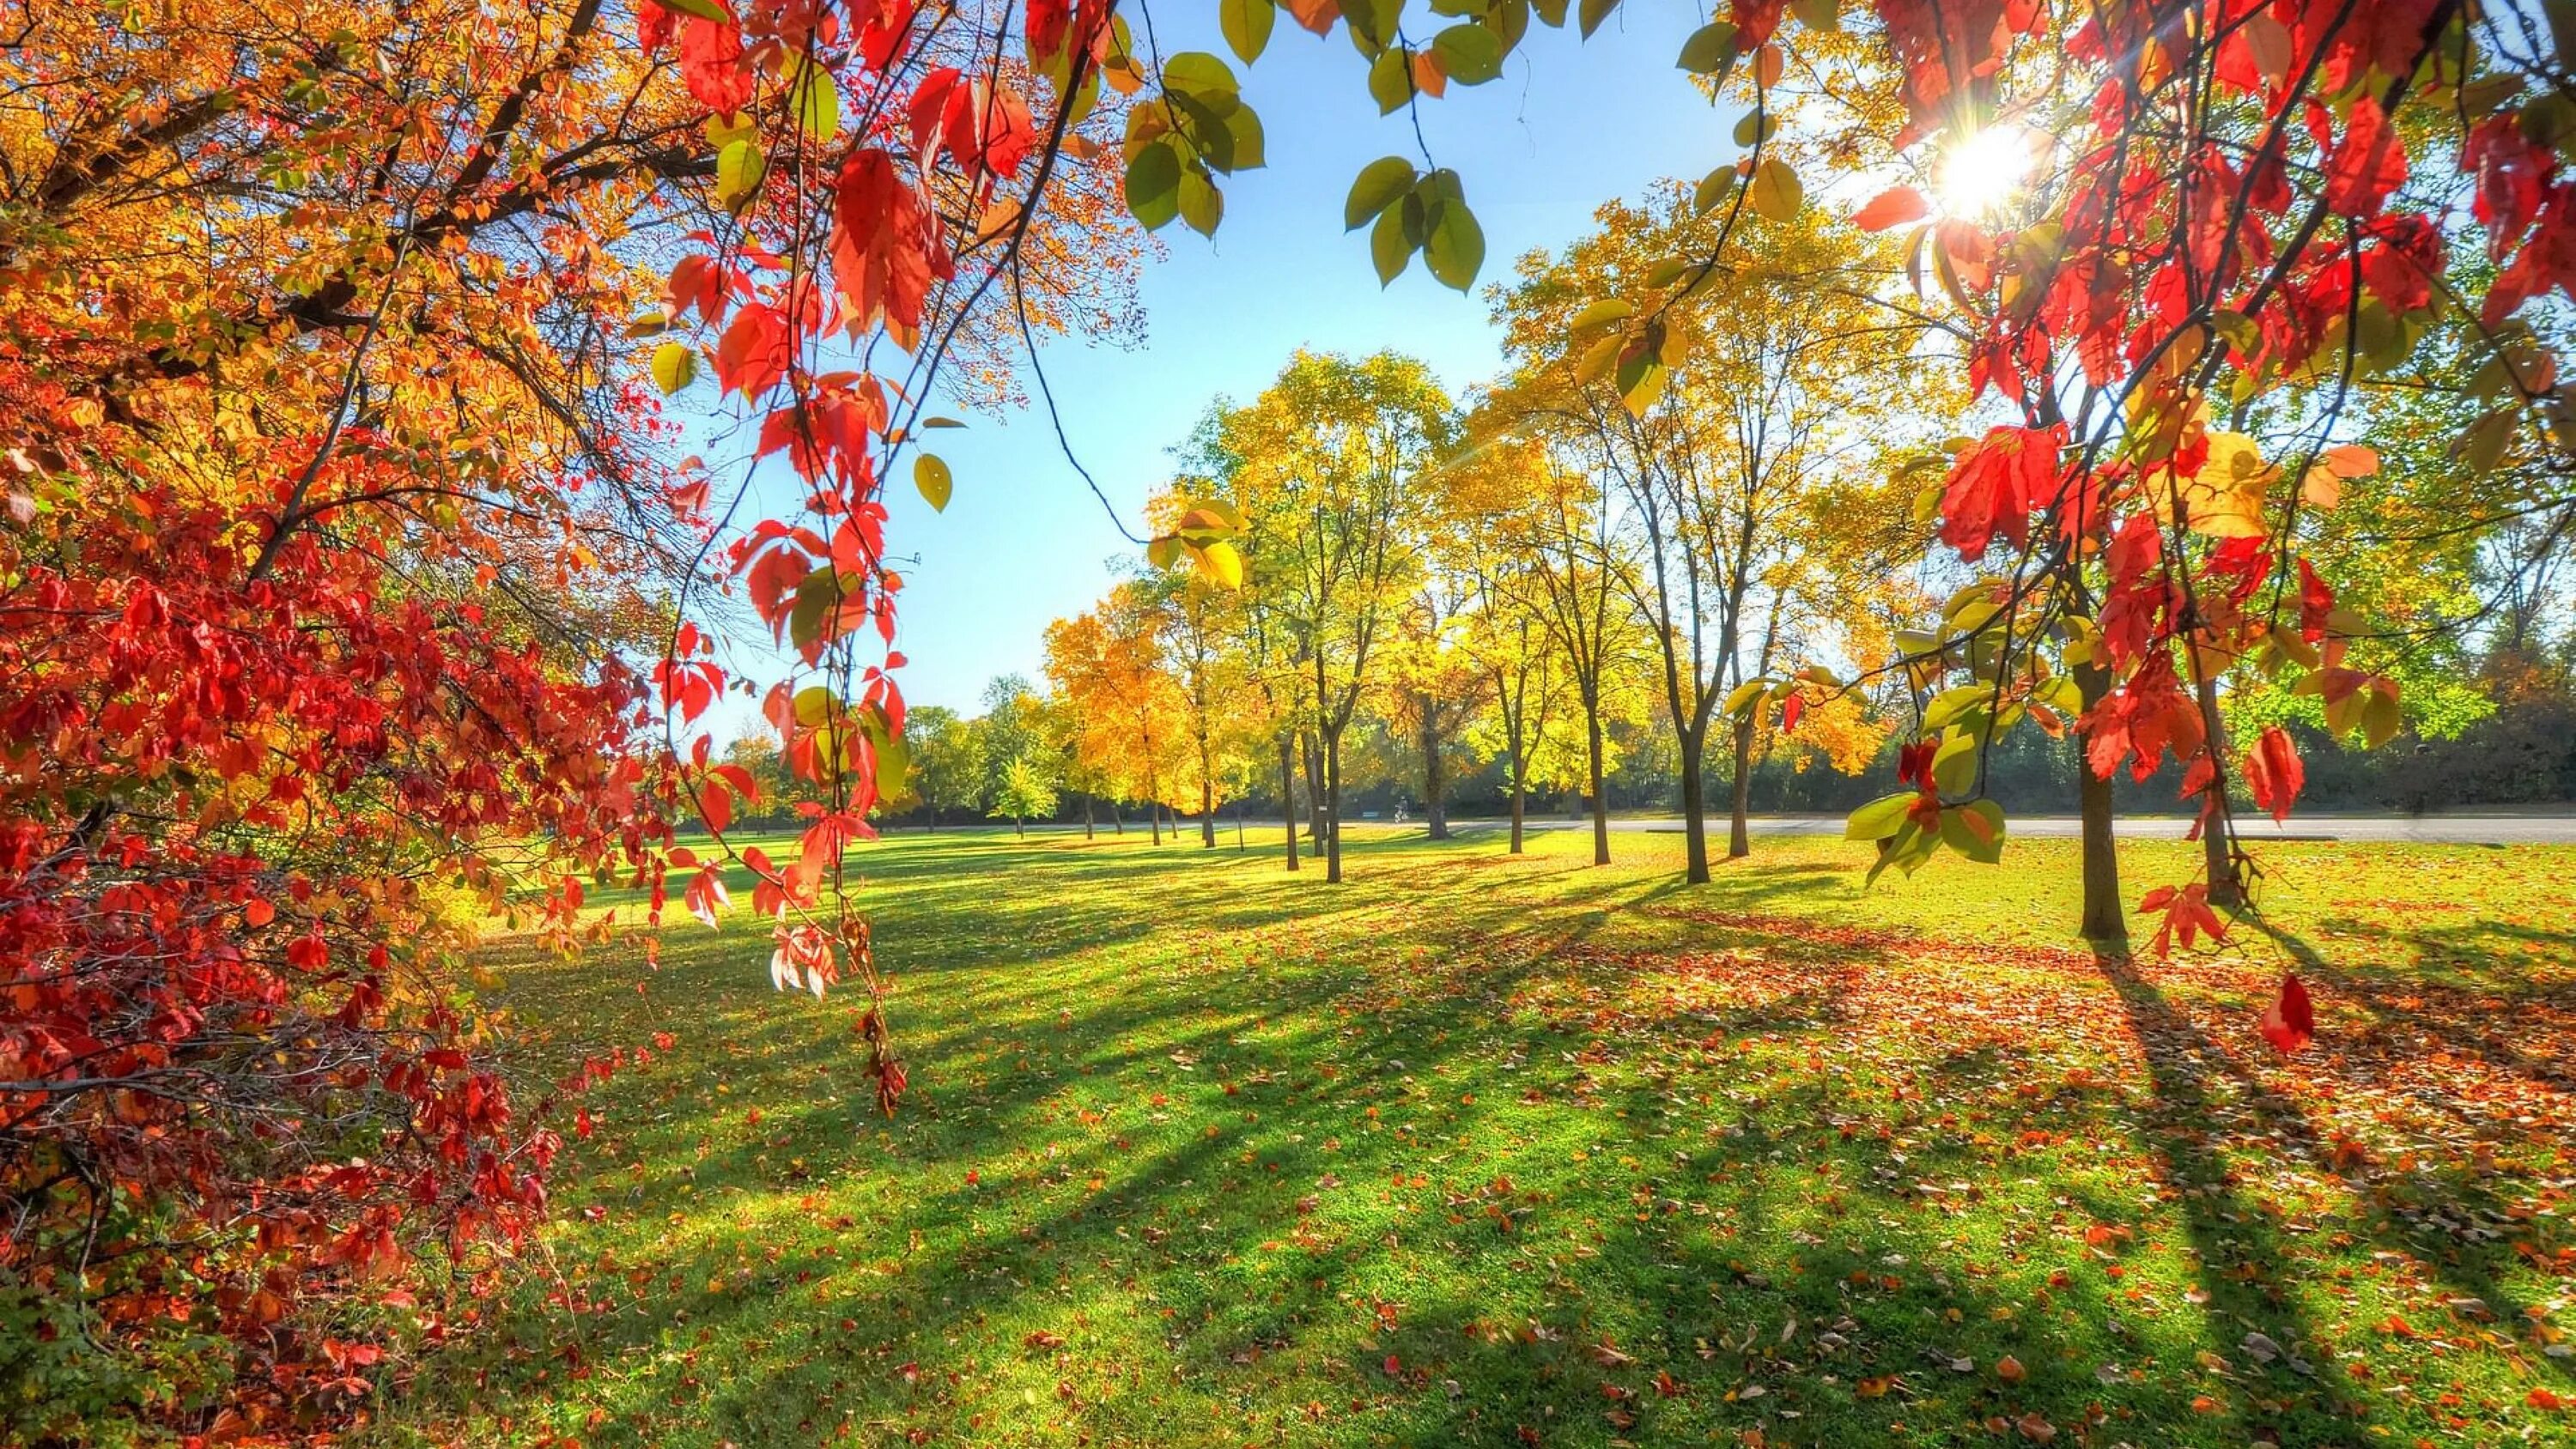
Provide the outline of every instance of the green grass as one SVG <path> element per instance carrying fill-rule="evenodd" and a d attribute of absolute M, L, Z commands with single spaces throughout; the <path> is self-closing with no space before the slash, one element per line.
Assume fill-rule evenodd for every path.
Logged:
<path fill-rule="evenodd" d="M 1517 860 L 1490 833 L 1442 846 L 1357 831 L 1344 888 L 1280 872 L 1276 851 L 982 834 L 900 838 L 859 855 L 915 1091 L 891 1123 L 874 1115 L 854 1023 L 861 1004 L 773 994 L 757 922 L 668 926 L 658 973 L 614 950 L 566 963 L 493 947 L 530 1077 L 552 1080 L 587 1051 L 676 1040 L 588 1095 L 598 1126 L 560 1164 L 555 1223 L 489 1297 L 458 1299 L 454 1342 L 415 1359 L 373 1434 L 387 1442 L 715 1444 L 2063 1444 L 2163 1446 L 2576 1443 L 2576 1415 L 2535 1406 L 2576 1392 L 2559 1327 L 2576 1284 L 2570 1056 L 2576 1030 L 2576 848 L 2270 847 L 2266 931 L 2242 927 L 2222 952 L 2106 969 L 2071 949 L 2072 844 L 2016 844 L 2009 871 L 1949 861 L 1862 892 L 1860 846 L 1773 839 L 1699 889 L 1677 884 L 1677 839 L 1618 837 L 1619 866 L 1587 868 L 1588 838 L 1544 834 Z M 2286 1064 L 2254 1036 L 2254 1017 L 2290 961 L 2317 986 L 2322 1041 Z M 2124 846 L 2131 895 L 2190 870 L 2185 846 Z"/>

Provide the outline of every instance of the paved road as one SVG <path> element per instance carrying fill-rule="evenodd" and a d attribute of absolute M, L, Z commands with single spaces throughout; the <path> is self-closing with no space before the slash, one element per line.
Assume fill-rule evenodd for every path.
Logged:
<path fill-rule="evenodd" d="M 2240 829 L 2248 839 L 2487 844 L 2576 843 L 2576 814 L 2463 814 L 2418 815 L 2296 815 L 2285 825 L 2277 825 L 2267 817 L 2239 818 Z M 1756 835 L 1840 835 L 1844 827 L 1842 815 L 1753 816 L 1749 826 Z M 2183 838 L 2191 824 L 2187 818 L 2123 816 L 2116 823 L 2117 834 L 2124 838 Z M 2010 819 L 2010 833 L 2023 838 L 2070 838 L 2079 834 L 2079 821 L 2073 816 L 2015 816 Z M 1679 819 L 1614 817 L 1609 824 L 1614 832 L 1680 832 Z M 1554 815 L 1524 821 L 1532 829 L 1589 830 L 1589 819 L 1570 820 Z M 1507 821 L 1474 819 L 1453 821 L 1453 829 L 1506 829 Z M 1726 820 L 1721 814 L 1710 821 L 1714 832 L 1723 832 Z M 1388 824 L 1380 820 L 1353 822 L 1360 825 Z"/>

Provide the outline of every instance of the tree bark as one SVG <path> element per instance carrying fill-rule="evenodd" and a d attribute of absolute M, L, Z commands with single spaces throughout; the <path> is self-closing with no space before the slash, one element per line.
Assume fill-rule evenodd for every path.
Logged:
<path fill-rule="evenodd" d="M 2112 781 L 2095 773 L 2086 757 L 2084 736 L 2080 732 L 2070 737 L 2076 749 L 2081 823 L 2082 912 L 2078 930 L 2098 948 L 2108 951 L 2125 951 L 2127 930 L 2117 866 Z M 2074 672 L 2083 706 L 2088 714 L 2109 691 L 2112 676 L 2100 666 L 2080 666 Z"/>
<path fill-rule="evenodd" d="M 1083 791 L 1085 836 L 1087 841 L 1097 838 L 1094 815 L 1094 800 L 1089 791 Z"/>
<path fill-rule="evenodd" d="M 1327 838 L 1328 820 L 1324 784 L 1324 766 L 1320 744 L 1313 736 L 1303 739 L 1305 771 L 1307 780 L 1311 821 L 1309 838 L 1318 852 L 1323 849 Z"/>
<path fill-rule="evenodd" d="M 1596 703 L 1587 700 L 1588 759 L 1594 842 L 1593 864 L 1599 866 L 1611 863 L 1604 775 L 1604 738 Z"/>
<path fill-rule="evenodd" d="M 1706 834 L 1703 765 L 1704 727 L 1680 736 L 1680 789 L 1686 847 L 1686 884 L 1707 883 L 1711 878 Z"/>
<path fill-rule="evenodd" d="M 1327 883 L 1338 883 L 1342 880 L 1341 843 L 1339 832 L 1341 797 L 1341 782 L 1339 770 L 1339 729 L 1326 732 L 1324 744 L 1325 764 L 1325 795 L 1324 816 Z"/>
<path fill-rule="evenodd" d="M 1524 853 L 1524 817 L 1525 785 L 1521 764 L 1515 759 L 1513 766 L 1513 779 L 1510 803 L 1510 854 L 1517 855 Z"/>
<path fill-rule="evenodd" d="M 2215 775 L 2209 787 L 2213 809 L 2203 814 L 2201 832 L 2206 871 L 2208 900 L 2214 907 L 2233 908 L 2244 903 L 2243 886 L 2225 829 L 2209 828 L 2227 816 L 2228 799 L 2224 771 Z M 2227 753 L 2223 717 L 2219 709 L 2215 679 L 2199 679 L 2196 690 L 2213 760 L 2225 760 Z"/>
<path fill-rule="evenodd" d="M 1300 857 L 1294 784 L 1295 770 L 1291 732 L 1283 730 L 1278 739 L 1278 746 L 1286 869 L 1292 873 L 1300 869 Z"/>
<path fill-rule="evenodd" d="M 1114 833 L 1123 837 L 1123 816 L 1120 803 L 1117 799 L 1113 798 L 1109 801 Z"/>
<path fill-rule="evenodd" d="M 1449 839 L 1450 835 L 1445 816 L 1445 787 L 1441 747 L 1434 701 L 1426 694 L 1419 698 L 1422 722 L 1420 742 L 1424 759 L 1425 813 L 1428 840 L 1439 841 Z"/>
<path fill-rule="evenodd" d="M 1736 722 L 1733 731 L 1733 773 L 1730 829 L 1728 855 L 1731 860 L 1749 855 L 1749 773 L 1751 750 L 1755 726 L 1750 714 Z"/>
<path fill-rule="evenodd" d="M 1214 817 L 1215 803 L 1212 783 L 1203 772 L 1202 783 L 1201 832 L 1203 849 L 1213 849 L 1216 844 Z"/>

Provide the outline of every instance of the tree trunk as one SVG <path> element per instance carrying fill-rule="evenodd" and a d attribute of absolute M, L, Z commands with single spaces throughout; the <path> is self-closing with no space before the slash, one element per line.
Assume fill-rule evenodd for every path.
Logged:
<path fill-rule="evenodd" d="M 1703 765 L 1704 728 L 1682 736 L 1680 752 L 1680 789 L 1686 847 L 1686 884 L 1707 883 L 1711 878 L 1706 834 Z"/>
<path fill-rule="evenodd" d="M 1148 806 L 1149 824 L 1152 845 L 1159 846 L 1162 842 L 1162 804 L 1158 798 L 1149 798 Z M 1153 788 L 1149 782 L 1149 797 Z"/>
<path fill-rule="evenodd" d="M 1735 724 L 1733 731 L 1733 772 L 1730 831 L 1728 853 L 1729 859 L 1742 858 L 1749 855 L 1749 827 L 1748 823 L 1750 758 L 1755 726 L 1749 713 Z"/>
<path fill-rule="evenodd" d="M 1440 740 L 1438 734 L 1434 702 L 1425 694 L 1419 701 L 1423 721 L 1420 741 L 1424 759 L 1425 813 L 1428 840 L 1438 841 L 1450 838 L 1445 816 L 1444 785 Z"/>
<path fill-rule="evenodd" d="M 2215 907 L 2234 908 L 2243 904 L 2244 890 L 2225 830 L 2211 826 L 2227 817 L 2228 798 L 2223 770 L 2214 777 L 2208 789 L 2214 809 L 2203 813 L 2201 833 L 2205 859 L 2208 901 Z M 2204 676 L 2197 684 L 2198 704 L 2203 717 L 2212 759 L 2223 762 L 2227 754 L 2223 717 L 2219 710 L 2215 680 Z"/>
<path fill-rule="evenodd" d="M 1025 838 L 1024 819 L 1016 812 L 1013 817 L 1015 837 Z"/>
<path fill-rule="evenodd" d="M 1294 784 L 1295 770 L 1291 732 L 1283 731 L 1278 738 L 1279 765 L 1281 784 L 1281 804 L 1285 842 L 1286 870 L 1294 872 L 1300 868 L 1300 857 Z"/>
<path fill-rule="evenodd" d="M 1109 801 L 1112 818 L 1114 833 L 1123 837 L 1123 816 L 1120 803 L 1117 799 L 1113 798 Z"/>
<path fill-rule="evenodd" d="M 1589 786 L 1592 805 L 1594 845 L 1593 862 L 1597 867 L 1611 862 L 1604 776 L 1604 740 L 1597 705 L 1587 700 Z"/>
<path fill-rule="evenodd" d="M 1311 736 L 1304 740 L 1305 771 L 1307 780 L 1311 821 L 1309 839 L 1318 851 L 1322 850 L 1327 838 L 1328 822 L 1324 783 L 1324 765 L 1320 743 Z"/>
<path fill-rule="evenodd" d="M 1087 841 L 1097 838 L 1094 816 L 1094 799 L 1087 790 L 1083 793 L 1085 836 Z"/>
<path fill-rule="evenodd" d="M 1341 783 L 1339 769 L 1339 730 L 1326 733 L 1324 745 L 1325 763 L 1325 789 L 1324 818 L 1327 883 L 1338 883 L 1342 880 L 1340 831 Z"/>
<path fill-rule="evenodd" d="M 1201 822 L 1202 846 L 1206 849 L 1214 849 L 1216 842 L 1214 815 L 1215 804 L 1212 783 L 1203 773 Z"/>
<path fill-rule="evenodd" d="M 2077 756 L 2081 829 L 2082 912 L 2079 932 L 2102 951 L 2125 952 L 2127 930 L 2119 883 L 2114 832 L 2113 782 L 2095 773 L 2086 758 L 2085 739 L 2080 732 L 2070 737 Z M 2074 671 L 2084 709 L 2088 714 L 2110 690 L 2110 671 L 2097 666 L 2080 666 Z"/>
<path fill-rule="evenodd" d="M 1525 783 L 1521 766 L 1517 758 L 1513 764 L 1513 778 L 1510 802 L 1510 854 L 1517 855 L 1524 853 L 1524 823 Z"/>

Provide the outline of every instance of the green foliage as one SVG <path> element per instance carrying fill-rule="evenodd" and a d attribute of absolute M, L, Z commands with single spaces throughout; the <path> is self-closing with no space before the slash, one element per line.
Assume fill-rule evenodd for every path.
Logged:
<path fill-rule="evenodd" d="M 1057 807 L 1058 799 L 1056 783 L 1049 762 L 1025 753 L 1010 758 L 1001 769 L 989 812 L 995 818 L 1007 818 L 1015 822 L 1052 817 Z"/>

